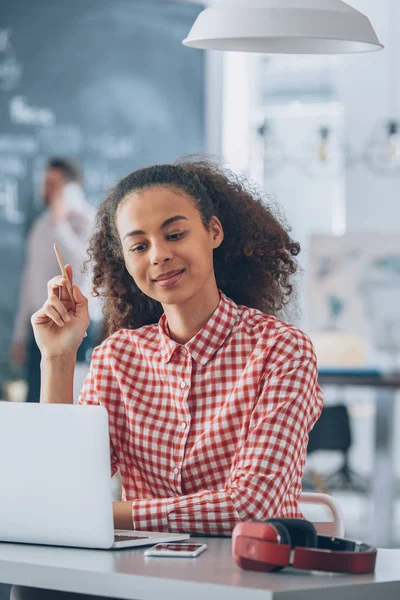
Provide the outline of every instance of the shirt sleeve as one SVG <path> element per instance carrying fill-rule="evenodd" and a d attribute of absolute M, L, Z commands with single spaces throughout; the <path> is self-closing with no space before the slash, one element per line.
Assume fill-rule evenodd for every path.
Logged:
<path fill-rule="evenodd" d="M 258 398 L 255 404 L 246 441 L 237 451 L 226 486 L 220 490 L 209 491 L 205 490 L 191 495 L 170 498 L 134 500 L 132 504 L 132 516 L 134 529 L 149 530 L 188 531 L 195 533 L 229 535 L 234 526 L 242 520 L 260 520 L 280 516 L 281 506 L 297 475 L 304 467 L 309 431 L 317 419 L 322 408 L 323 397 L 317 382 L 317 370 L 315 356 L 304 356 L 300 351 L 289 359 L 285 353 L 277 352 L 278 359 L 261 384 Z M 293 498 L 293 517 L 296 513 L 298 498 Z"/>
<path fill-rule="evenodd" d="M 99 395 L 100 397 L 98 386 L 105 385 L 107 389 L 107 393 L 109 397 L 114 398 L 116 393 L 118 395 L 118 388 L 111 378 L 107 382 L 106 384 L 101 384 L 102 379 L 98 377 L 98 373 L 100 366 L 101 358 L 106 362 L 107 360 L 107 354 L 101 351 L 101 347 L 96 347 L 93 352 L 90 369 L 79 395 L 78 404 L 81 405 L 103 405 L 109 412 L 109 407 L 99 400 Z M 115 431 L 110 422 L 110 450 L 111 472 L 111 477 L 113 477 L 119 468 L 119 464 L 117 456 L 112 440 L 112 435 Z"/>

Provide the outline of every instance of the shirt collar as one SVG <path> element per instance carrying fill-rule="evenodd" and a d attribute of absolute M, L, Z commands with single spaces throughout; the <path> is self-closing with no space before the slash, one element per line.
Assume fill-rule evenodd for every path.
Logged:
<path fill-rule="evenodd" d="M 205 365 L 223 344 L 231 332 L 236 322 L 238 311 L 237 305 L 220 291 L 220 301 L 216 309 L 208 321 L 196 335 L 187 342 L 184 346 L 193 358 L 198 364 Z M 164 363 L 168 363 L 176 349 L 182 345 L 172 340 L 169 334 L 167 322 L 165 314 L 160 317 L 159 325 L 160 347 L 161 357 Z"/>

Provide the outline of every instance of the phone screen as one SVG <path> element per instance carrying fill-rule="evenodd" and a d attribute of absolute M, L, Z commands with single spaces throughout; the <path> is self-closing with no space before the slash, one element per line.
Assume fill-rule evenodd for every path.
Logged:
<path fill-rule="evenodd" d="M 184 544 L 175 543 L 171 544 L 159 544 L 152 548 L 153 551 L 160 552 L 166 551 L 181 552 L 194 552 L 198 549 L 202 547 L 202 544 Z"/>

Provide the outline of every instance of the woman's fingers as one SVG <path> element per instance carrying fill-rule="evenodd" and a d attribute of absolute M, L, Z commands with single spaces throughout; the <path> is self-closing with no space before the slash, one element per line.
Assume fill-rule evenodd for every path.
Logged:
<path fill-rule="evenodd" d="M 55 296 L 48 299 L 46 303 L 52 306 L 58 313 L 64 322 L 70 322 L 71 320 L 68 309 L 72 307 L 71 303 L 67 303 L 61 300 Z"/>
<path fill-rule="evenodd" d="M 66 285 L 66 278 L 61 275 L 55 277 L 48 281 L 47 287 L 48 289 L 48 296 L 53 295 L 51 294 L 58 295 L 58 291 L 60 287 L 61 288 Z"/>
<path fill-rule="evenodd" d="M 74 285 L 73 290 L 74 299 L 76 304 L 75 307 L 75 315 L 79 317 L 84 320 L 89 319 L 88 310 L 88 298 L 82 294 L 81 290 L 79 289 L 77 285 Z M 89 321 L 88 323 L 87 327 L 89 325 Z"/>
<path fill-rule="evenodd" d="M 67 310 L 62 301 L 61 301 L 56 297 L 50 297 L 45 303 L 43 307 L 43 312 L 59 326 L 62 327 L 66 323 L 71 322 L 71 318 Z"/>
<path fill-rule="evenodd" d="M 51 304 L 45 303 L 44 307 L 43 305 L 43 310 L 44 314 L 48 317 L 56 324 L 60 327 L 64 327 L 64 322 L 59 314 L 56 310 Z"/>
<path fill-rule="evenodd" d="M 71 303 L 71 299 L 67 287 L 67 280 L 64 276 L 60 275 L 55 277 L 48 282 L 48 298 L 56 297 L 60 299 L 63 303 Z"/>
<path fill-rule="evenodd" d="M 66 278 L 60 275 L 51 279 L 48 283 L 48 300 L 53 304 L 60 314 L 62 316 L 71 311 L 72 309 L 75 313 L 77 309 L 77 305 L 79 305 L 80 313 L 87 312 L 88 299 L 84 296 L 79 288 L 75 284 L 71 289 L 73 297 L 72 300 L 66 286 L 67 282 Z M 64 307 L 65 311 L 61 308 Z"/>
<path fill-rule="evenodd" d="M 68 280 L 69 281 L 65 281 L 65 285 L 59 290 L 59 298 L 64 301 L 68 300 L 73 302 L 72 285 L 73 276 L 72 271 L 72 266 L 68 264 L 66 265 L 65 266 L 65 272 L 67 276 Z"/>

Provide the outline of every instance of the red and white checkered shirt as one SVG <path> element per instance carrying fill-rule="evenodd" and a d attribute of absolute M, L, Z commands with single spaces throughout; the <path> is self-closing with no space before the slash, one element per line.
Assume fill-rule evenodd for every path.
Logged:
<path fill-rule="evenodd" d="M 91 368 L 80 395 L 80 403 L 104 405 L 109 413 L 112 473 L 120 469 L 124 500 L 132 501 L 132 514 L 134 530 L 183 531 L 208 534 L 229 534 L 237 522 L 244 520 L 262 520 L 272 517 L 302 517 L 298 505 L 309 431 L 320 414 L 323 398 L 317 382 L 316 360 L 312 344 L 305 334 L 293 326 L 254 309 L 237 305 L 221 293 L 220 303 L 206 325 L 183 346 L 169 338 L 165 315 L 155 324 L 132 330 L 119 330 L 93 352 Z"/>

